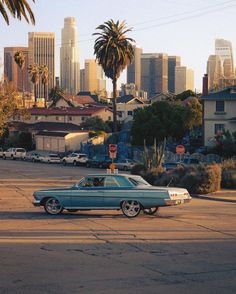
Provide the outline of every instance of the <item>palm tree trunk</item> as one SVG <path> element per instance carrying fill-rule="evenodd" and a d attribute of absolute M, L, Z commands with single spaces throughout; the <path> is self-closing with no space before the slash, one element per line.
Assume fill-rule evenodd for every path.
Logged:
<path fill-rule="evenodd" d="M 113 103 L 113 132 L 117 132 L 117 114 L 116 105 L 117 89 L 117 80 L 115 77 L 112 81 L 113 85 L 113 101 L 112 99 Z"/>
<path fill-rule="evenodd" d="M 47 105 L 47 85 L 48 84 L 44 83 L 44 105 L 45 109 Z"/>
<path fill-rule="evenodd" d="M 21 72 L 22 82 L 22 93 L 23 107 L 25 110 L 25 103 L 24 88 L 24 79 L 23 72 L 23 68 L 21 68 Z"/>
<path fill-rule="evenodd" d="M 37 96 L 36 98 L 37 94 L 37 86 L 35 82 L 34 87 L 34 94 L 35 98 L 34 96 L 35 101 L 34 102 L 36 108 L 37 106 Z"/>

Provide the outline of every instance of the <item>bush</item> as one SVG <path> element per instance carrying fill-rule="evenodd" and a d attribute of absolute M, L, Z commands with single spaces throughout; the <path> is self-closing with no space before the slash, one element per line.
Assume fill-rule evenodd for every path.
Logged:
<path fill-rule="evenodd" d="M 236 189 L 236 162 L 233 160 L 226 160 L 221 163 L 222 170 L 222 176 L 221 187 L 223 188 L 227 188 Z"/>
<path fill-rule="evenodd" d="M 186 188 L 190 193 L 200 194 L 204 194 L 216 191 L 220 189 L 221 177 L 221 167 L 215 163 L 211 165 L 200 165 L 196 166 L 180 167 L 174 170 L 170 171 L 166 171 L 161 173 L 157 173 L 155 178 L 150 180 L 150 176 L 148 172 L 143 176 L 148 182 L 152 182 L 156 185 L 161 186 L 173 186 Z"/>
<path fill-rule="evenodd" d="M 146 171 L 145 170 L 145 166 L 142 164 L 138 164 L 134 165 L 131 169 L 131 174 L 138 175 L 142 175 L 143 177 Z"/>

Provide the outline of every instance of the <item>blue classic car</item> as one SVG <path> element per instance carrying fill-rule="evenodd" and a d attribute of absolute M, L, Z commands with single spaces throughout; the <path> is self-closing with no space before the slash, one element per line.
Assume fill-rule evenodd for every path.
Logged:
<path fill-rule="evenodd" d="M 51 189 L 36 191 L 33 195 L 35 199 L 33 203 L 36 206 L 43 206 L 45 210 L 48 214 L 55 215 L 59 214 L 65 209 L 71 212 L 76 212 L 77 210 L 122 209 L 123 214 L 128 217 L 136 217 L 142 209 L 147 214 L 153 214 L 162 206 L 176 205 L 189 202 L 191 198 L 187 190 L 182 188 L 164 187 L 159 187 L 153 186 L 148 183 L 140 176 L 125 174 L 96 174 L 94 175 L 89 175 L 83 178 L 71 187 Z"/>

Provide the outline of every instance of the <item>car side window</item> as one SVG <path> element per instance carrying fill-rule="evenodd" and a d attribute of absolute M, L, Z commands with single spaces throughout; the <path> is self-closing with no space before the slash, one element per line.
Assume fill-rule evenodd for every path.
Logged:
<path fill-rule="evenodd" d="M 119 187 L 120 185 L 119 184 L 114 177 L 107 177 L 105 183 L 105 187 Z"/>
<path fill-rule="evenodd" d="M 82 186 L 85 187 L 104 187 L 104 178 L 102 177 L 93 177 L 89 178 L 86 178 L 83 183 Z"/>

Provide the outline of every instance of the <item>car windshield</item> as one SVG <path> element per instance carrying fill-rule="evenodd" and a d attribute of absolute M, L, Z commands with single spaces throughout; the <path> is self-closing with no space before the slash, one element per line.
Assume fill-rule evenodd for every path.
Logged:
<path fill-rule="evenodd" d="M 129 181 L 134 185 L 137 186 L 144 185 L 149 186 L 151 185 L 147 182 L 141 177 L 129 177 Z"/>

